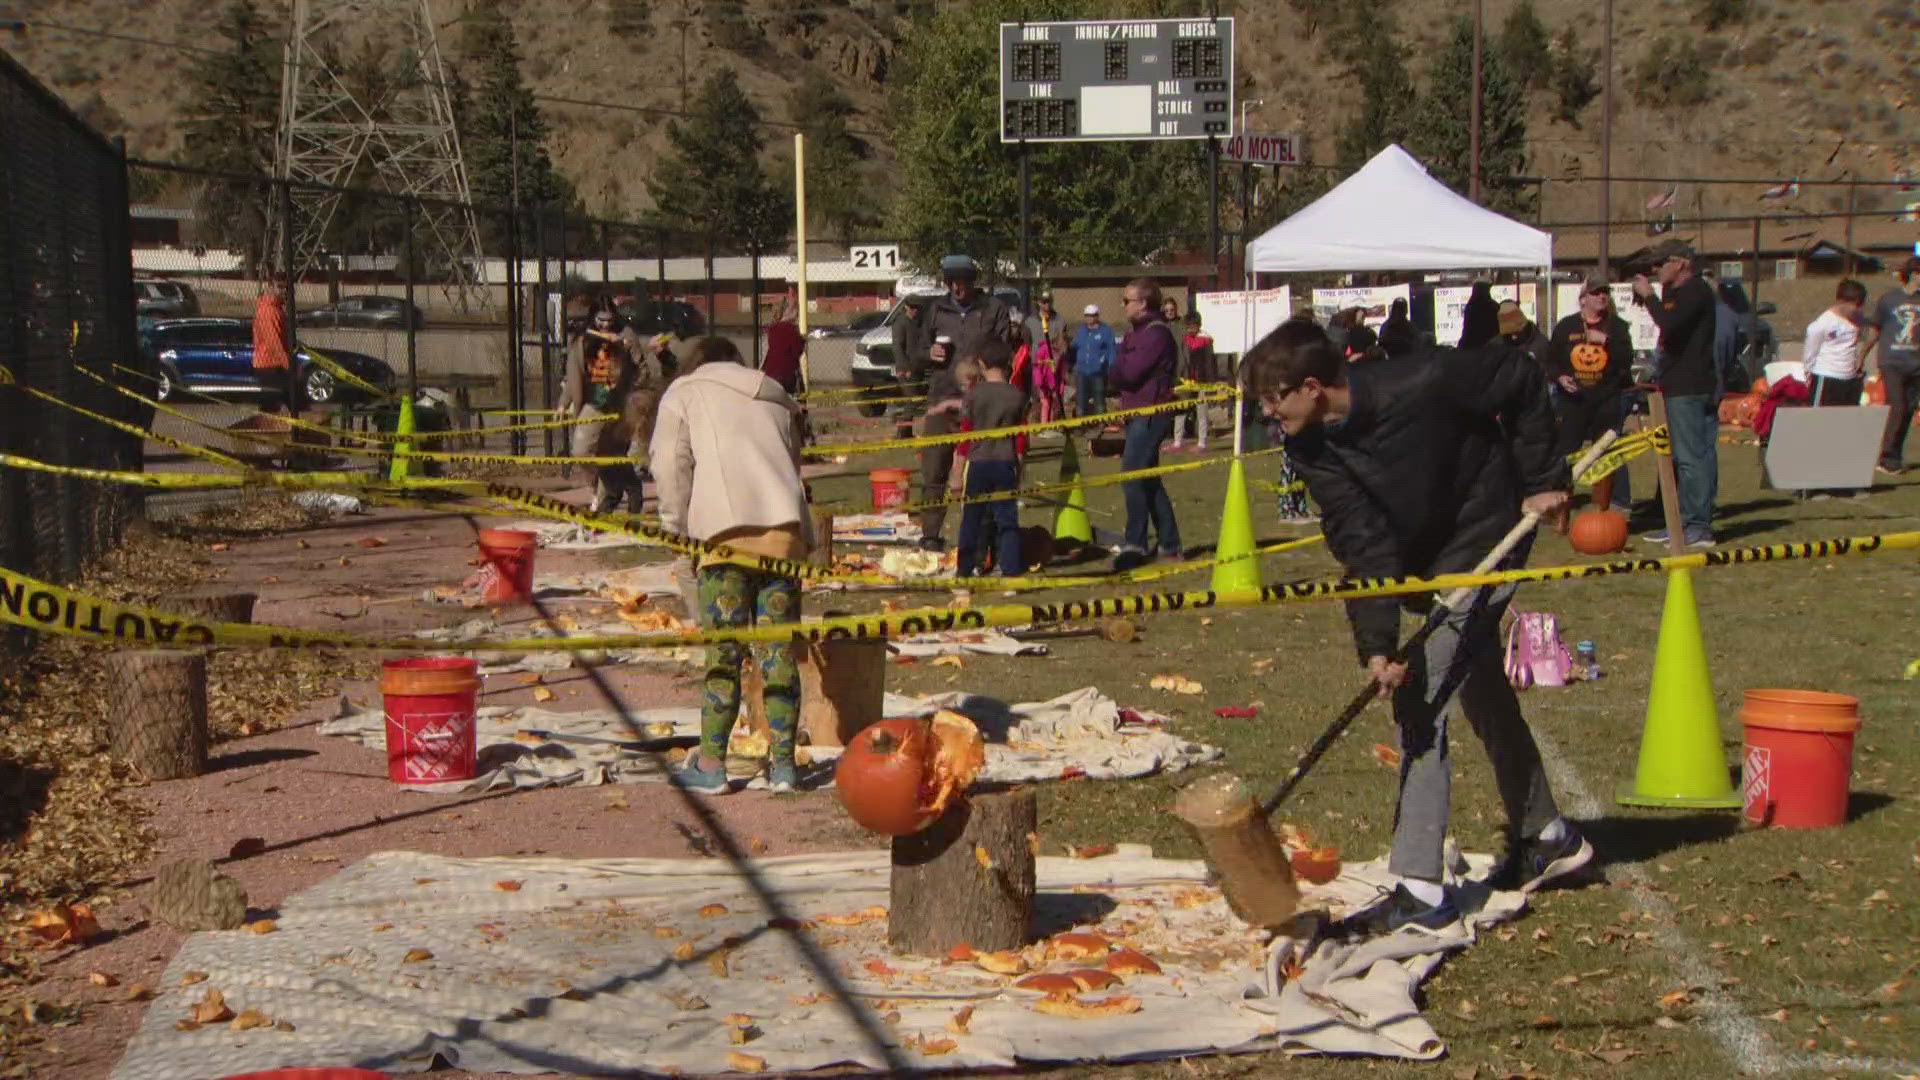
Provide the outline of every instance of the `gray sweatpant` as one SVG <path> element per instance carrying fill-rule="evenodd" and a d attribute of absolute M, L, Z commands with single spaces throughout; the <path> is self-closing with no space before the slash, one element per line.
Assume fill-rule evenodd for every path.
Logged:
<path fill-rule="evenodd" d="M 1510 827 L 1532 838 L 1559 815 L 1532 734 L 1522 715 L 1516 693 L 1505 677 L 1499 634 L 1501 619 L 1513 595 L 1512 585 L 1479 592 L 1465 610 L 1452 612 L 1427 640 L 1422 651 L 1409 659 L 1407 680 L 1393 695 L 1394 714 L 1401 738 L 1401 781 L 1389 870 L 1398 875 L 1437 882 L 1443 878 L 1443 845 L 1448 826 L 1451 781 L 1447 729 L 1456 702 L 1487 752 Z"/>
<path fill-rule="evenodd" d="M 647 449 L 639 442 L 639 432 L 633 431 L 625 448 L 618 448 L 617 434 L 610 435 L 607 429 L 618 421 L 611 421 L 607 424 L 580 424 L 568 429 L 571 455 L 577 457 L 615 456 L 623 449 L 628 457 L 638 462 Z M 639 481 L 633 465 L 615 466 L 587 466 L 595 484 L 595 507 L 600 508 L 617 507 L 619 499 L 630 490 L 634 493 L 632 508 L 635 513 L 639 510 Z M 588 419 L 601 416 L 619 416 L 614 412 L 603 411 L 590 404 L 582 404 L 576 411 L 576 419 Z"/>

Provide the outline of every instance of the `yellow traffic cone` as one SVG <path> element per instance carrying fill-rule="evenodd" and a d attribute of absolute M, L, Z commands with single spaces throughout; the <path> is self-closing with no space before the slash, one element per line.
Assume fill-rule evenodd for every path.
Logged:
<path fill-rule="evenodd" d="M 1231 465 L 1214 557 L 1217 561 L 1212 574 L 1211 589 L 1216 593 L 1258 591 L 1262 585 L 1258 560 L 1252 556 L 1256 546 L 1251 518 L 1251 506 L 1243 462 L 1236 456 Z"/>
<path fill-rule="evenodd" d="M 411 456 L 412 440 L 403 438 L 395 441 L 389 477 L 391 483 L 404 483 L 417 467 L 417 463 Z M 411 395 L 403 395 L 401 399 L 395 434 L 399 436 L 411 436 L 417 431 Z"/>
<path fill-rule="evenodd" d="M 1731 785 L 1689 570 L 1670 571 L 1636 773 L 1632 784 L 1622 784 L 1616 796 L 1618 803 L 1631 806 L 1730 809 L 1742 806 L 1742 797 Z"/>
<path fill-rule="evenodd" d="M 1093 542 L 1093 535 L 1088 515 L 1084 486 L 1080 481 L 1080 470 L 1073 438 L 1070 430 L 1064 440 L 1060 468 L 1059 483 L 1073 483 L 1066 501 L 1058 510 L 1053 528 L 1053 535 L 1057 544 L 1087 545 Z"/>

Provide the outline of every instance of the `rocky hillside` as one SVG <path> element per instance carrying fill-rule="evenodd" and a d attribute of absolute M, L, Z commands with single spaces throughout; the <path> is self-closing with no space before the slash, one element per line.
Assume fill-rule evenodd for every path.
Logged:
<path fill-rule="evenodd" d="M 1870 0 L 1857 4 L 1807 0 L 1716 0 L 1736 18 L 1709 33 L 1700 14 L 1711 0 L 1651 3 L 1616 4 L 1617 117 L 1614 138 L 1616 176 L 1879 178 L 1920 171 L 1920 6 L 1909 0 Z M 910 23 L 894 12 L 921 6 L 881 0 L 747 0 L 737 23 L 703 0 L 521 0 L 512 6 L 531 85 L 544 96 L 615 101 L 644 108 L 677 109 L 684 81 L 694 86 L 713 65 L 731 64 L 768 118 L 784 118 L 789 89 L 808 66 L 832 73 L 860 110 L 855 126 L 869 133 L 882 161 L 888 153 L 883 107 Z M 192 55 L 150 41 L 205 44 L 209 1 L 159 0 L 130 5 L 106 0 L 0 0 L 0 19 L 25 18 L 30 29 L 0 36 L 2 46 L 103 127 L 126 135 L 137 154 L 164 156 L 175 147 L 172 117 Z M 1338 130 L 1357 107 L 1358 91 L 1329 58 L 1325 31 L 1301 13 L 1314 5 L 1288 0 L 1236 4 L 1240 19 L 1239 62 L 1244 96 L 1264 101 L 1252 113 L 1256 129 L 1304 131 L 1314 156 L 1330 160 Z M 644 178 L 662 143 L 664 116 L 549 102 L 556 160 L 596 211 L 628 215 L 645 204 Z M 1532 100 L 1531 173 L 1556 180 L 1542 189 L 1545 220 L 1588 220 L 1597 208 L 1592 178 L 1598 171 L 1597 99 L 1570 122 L 1555 120 L 1552 94 L 1541 90 Z M 1396 10 L 1415 76 L 1469 0 L 1398 0 Z M 1758 188 L 1682 184 L 1675 196 L 1680 216 L 1753 211 Z M 1598 50 L 1600 15 L 1594 0 L 1535 0 L 1549 33 L 1572 26 L 1583 45 Z M 1616 213 L 1637 217 L 1645 200 L 1667 186 L 1648 182 L 1616 186 Z M 1842 189 L 1809 189 L 1792 204 L 1808 211 L 1839 209 L 1846 201 Z M 1920 196 L 1886 189 L 1860 192 L 1861 207 L 1898 208 Z M 437 0 L 444 45 L 458 36 L 458 0 Z M 1486 0 L 1489 31 L 1496 31 L 1512 0 Z M 1676 96 L 1702 103 L 1685 106 L 1658 103 Z"/>

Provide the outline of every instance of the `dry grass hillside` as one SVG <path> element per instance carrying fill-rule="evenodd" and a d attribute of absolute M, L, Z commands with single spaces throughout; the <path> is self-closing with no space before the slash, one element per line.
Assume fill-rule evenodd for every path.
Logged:
<path fill-rule="evenodd" d="M 1750 0 L 1747 17 L 1710 34 L 1694 20 L 1702 0 L 1618 0 L 1616 17 L 1618 82 L 1614 169 L 1617 176 L 1884 178 L 1920 169 L 1920 6 L 1909 0 Z M 887 0 L 748 0 L 744 10 L 765 44 L 749 55 L 721 46 L 702 0 L 522 0 L 513 6 L 531 85 L 541 94 L 670 109 L 680 102 L 683 35 L 687 80 L 695 85 L 714 64 L 733 65 L 768 118 L 783 118 L 788 89 L 808 65 L 832 73 L 860 109 L 856 127 L 879 134 L 875 148 L 885 161 L 883 104 L 906 24 Z M 211 1 L 0 0 L 0 17 L 26 18 L 30 30 L 0 37 L 3 46 L 103 127 L 126 133 L 136 154 L 165 155 L 175 147 L 172 117 L 191 55 L 125 38 L 205 43 Z M 1265 100 L 1253 113 L 1256 128 L 1304 130 L 1314 155 L 1329 160 L 1339 126 L 1357 106 L 1358 92 L 1328 58 L 1321 32 L 1285 0 L 1239 3 L 1243 95 Z M 549 103 L 556 159 L 595 211 L 629 214 L 645 205 L 644 179 L 662 144 L 665 117 Z M 1549 94 L 1533 95 L 1531 173 L 1555 179 L 1542 192 L 1545 221 L 1589 220 L 1598 208 L 1592 177 L 1598 173 L 1598 101 L 1573 124 L 1553 121 Z M 1639 74 L 1660 42 L 1693 45 L 1707 103 L 1687 110 L 1655 107 Z M 1413 47 L 1415 75 L 1469 0 L 1401 0 L 1397 9 L 1403 37 Z M 1678 215 L 1754 212 L 1758 188 L 1682 184 L 1677 194 Z M 1588 46 L 1598 47 L 1599 13 L 1592 0 L 1536 0 L 1550 33 L 1573 25 Z M 1633 217 L 1665 184 L 1631 183 L 1616 187 L 1616 213 Z M 1806 211 L 1835 211 L 1846 203 L 1842 189 L 1809 189 L 1791 204 Z M 1879 189 L 1860 193 L 1862 208 L 1896 208 L 1920 196 Z M 457 34 L 457 0 L 438 0 L 444 43 Z M 1506 16 L 1511 0 L 1486 0 L 1490 31 Z M 615 23 L 644 8 L 650 26 L 642 33 Z"/>

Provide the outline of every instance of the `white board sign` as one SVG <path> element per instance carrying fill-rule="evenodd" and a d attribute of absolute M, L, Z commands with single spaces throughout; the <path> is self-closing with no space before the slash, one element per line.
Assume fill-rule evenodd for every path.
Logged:
<path fill-rule="evenodd" d="M 1301 139 L 1297 133 L 1266 133 L 1248 132 L 1234 135 L 1220 143 L 1220 161 L 1265 166 L 1290 166 L 1301 164 Z"/>
<path fill-rule="evenodd" d="M 1316 318 L 1324 327 L 1335 313 L 1351 307 L 1365 308 L 1363 321 L 1368 327 L 1376 329 L 1387 319 L 1393 300 L 1410 300 L 1410 287 L 1405 284 L 1390 286 L 1319 288 L 1313 289 L 1313 310 Z"/>
<path fill-rule="evenodd" d="M 1244 353 L 1292 314 L 1291 287 L 1283 286 L 1275 289 L 1205 293 L 1195 293 L 1192 303 L 1202 320 L 1202 330 L 1213 338 L 1216 353 Z"/>
<path fill-rule="evenodd" d="M 896 271 L 902 266 L 899 245 L 884 244 L 852 245 L 849 250 L 849 261 L 853 269 Z"/>
<path fill-rule="evenodd" d="M 1785 490 L 1866 489 L 1872 486 L 1881 438 L 1889 408 L 1883 405 L 1806 408 L 1783 408 L 1776 411 L 1766 453 L 1767 479 L 1772 488 Z"/>
<path fill-rule="evenodd" d="M 1626 283 L 1614 283 L 1609 287 L 1617 312 L 1629 325 L 1633 348 L 1638 352 L 1650 352 L 1657 347 L 1659 331 L 1647 308 L 1633 303 L 1631 285 Z M 1577 312 L 1581 285 L 1576 283 L 1557 284 L 1555 291 L 1555 309 L 1561 319 Z"/>
<path fill-rule="evenodd" d="M 1457 344 L 1464 328 L 1464 307 L 1471 294 L 1471 287 L 1441 287 L 1434 289 L 1435 340 L 1439 345 L 1452 346 Z M 1517 300 L 1529 320 L 1538 323 L 1536 287 L 1532 282 L 1516 285 L 1495 285 L 1490 288 L 1495 301 Z M 1543 327 L 1541 332 L 1548 333 L 1552 327 Z"/>

